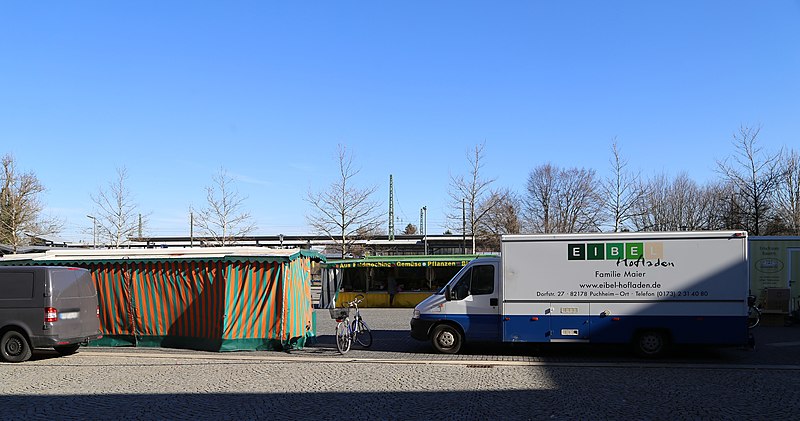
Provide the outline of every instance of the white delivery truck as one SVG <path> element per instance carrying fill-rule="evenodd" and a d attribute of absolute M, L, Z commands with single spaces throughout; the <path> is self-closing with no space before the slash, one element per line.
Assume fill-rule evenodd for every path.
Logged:
<path fill-rule="evenodd" d="M 419 340 L 430 340 L 439 352 L 456 353 L 465 341 L 512 342 L 562 342 L 631 343 L 640 354 L 652 356 L 662 353 L 670 344 L 745 345 L 749 339 L 747 324 L 749 282 L 747 252 L 747 233 L 742 231 L 711 231 L 707 232 L 577 234 L 551 235 L 510 235 L 502 237 L 500 257 L 478 258 L 464 267 L 439 291 L 416 306 L 411 323 L 411 336 Z"/>

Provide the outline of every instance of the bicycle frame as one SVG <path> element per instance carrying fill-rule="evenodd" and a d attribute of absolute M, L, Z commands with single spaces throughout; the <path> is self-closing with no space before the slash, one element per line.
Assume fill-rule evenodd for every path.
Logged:
<path fill-rule="evenodd" d="M 351 321 L 348 310 L 345 317 L 336 319 L 337 323 L 335 339 L 339 352 L 343 354 L 349 351 L 354 341 L 365 347 L 369 347 L 372 343 L 372 335 L 368 327 L 360 314 L 358 303 L 363 300 L 363 296 L 357 296 L 354 300 L 348 303 L 348 308 L 356 308 Z"/>

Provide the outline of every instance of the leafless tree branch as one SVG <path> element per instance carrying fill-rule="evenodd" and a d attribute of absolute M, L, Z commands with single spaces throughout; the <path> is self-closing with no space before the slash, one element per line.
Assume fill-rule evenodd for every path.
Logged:
<path fill-rule="evenodd" d="M 238 239 L 246 236 L 255 231 L 256 227 L 249 212 L 244 210 L 244 204 L 246 197 L 241 196 L 235 187 L 233 178 L 229 176 L 226 170 L 222 168 L 212 177 L 213 184 L 206 187 L 206 207 L 198 211 L 194 218 L 194 224 L 199 230 L 201 234 L 211 239 L 211 244 L 223 246 L 233 244 Z"/>
<path fill-rule="evenodd" d="M 12 155 L 8 154 L 2 158 L 2 172 L 0 176 L 0 242 L 10 245 L 15 253 L 20 246 L 28 244 L 27 232 L 39 235 L 57 233 L 64 223 L 56 219 L 43 219 L 41 214 L 43 208 L 38 196 L 45 191 L 44 187 L 32 172 L 24 173 L 17 173 L 16 163 Z"/>
<path fill-rule="evenodd" d="M 380 222 L 379 204 L 372 199 L 378 186 L 360 188 L 354 186 L 356 177 L 360 171 L 354 167 L 352 154 L 348 153 L 345 146 L 339 145 L 337 150 L 338 168 L 338 178 L 332 183 L 328 189 L 320 191 L 308 191 L 306 199 L 313 209 L 307 216 L 307 220 L 311 228 L 319 234 L 327 236 L 339 246 L 342 259 L 348 254 L 357 239 L 371 237 L 378 230 Z"/>

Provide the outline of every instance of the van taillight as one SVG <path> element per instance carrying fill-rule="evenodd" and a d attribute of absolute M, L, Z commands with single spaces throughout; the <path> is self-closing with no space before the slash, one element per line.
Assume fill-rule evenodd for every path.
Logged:
<path fill-rule="evenodd" d="M 96 315 L 99 319 L 100 314 L 100 310 L 98 305 L 96 311 Z"/>
<path fill-rule="evenodd" d="M 56 322 L 58 319 L 58 313 L 57 309 L 50 307 L 46 307 L 45 310 L 45 322 Z"/>

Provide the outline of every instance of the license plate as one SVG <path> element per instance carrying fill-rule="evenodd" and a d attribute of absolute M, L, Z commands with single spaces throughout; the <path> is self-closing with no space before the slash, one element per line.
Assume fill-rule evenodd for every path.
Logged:
<path fill-rule="evenodd" d="M 63 320 L 78 319 L 79 317 L 79 312 L 62 312 L 64 313 L 59 313 L 59 319 Z"/>

